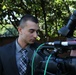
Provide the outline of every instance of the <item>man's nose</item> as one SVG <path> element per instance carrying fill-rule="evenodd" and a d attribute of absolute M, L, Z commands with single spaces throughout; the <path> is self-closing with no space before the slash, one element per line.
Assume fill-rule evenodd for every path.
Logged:
<path fill-rule="evenodd" d="M 35 39 L 36 37 L 37 39 L 38 34 L 36 31 L 34 34 Z"/>

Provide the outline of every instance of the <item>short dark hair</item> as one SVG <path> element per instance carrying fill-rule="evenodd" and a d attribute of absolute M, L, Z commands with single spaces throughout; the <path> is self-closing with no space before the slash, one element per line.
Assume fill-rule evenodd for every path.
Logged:
<path fill-rule="evenodd" d="M 20 20 L 19 25 L 20 26 L 22 26 L 22 24 L 29 20 L 33 22 L 38 23 L 38 19 L 35 17 L 29 14 L 24 15 Z"/>

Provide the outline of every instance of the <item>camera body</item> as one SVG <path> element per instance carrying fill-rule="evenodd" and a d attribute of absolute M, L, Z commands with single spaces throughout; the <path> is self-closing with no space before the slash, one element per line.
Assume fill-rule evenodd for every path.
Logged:
<path fill-rule="evenodd" d="M 44 47 L 43 46 L 41 50 L 39 50 L 40 51 L 43 50 L 43 54 L 45 56 L 45 59 L 39 62 L 39 64 L 37 65 L 37 67 L 35 68 L 35 73 L 36 75 L 43 75 L 44 74 L 45 66 L 46 66 L 46 63 L 51 53 L 52 55 L 50 58 L 49 62 L 48 62 L 47 69 L 46 69 L 46 75 L 76 75 L 76 58 L 75 57 L 71 57 L 69 56 L 69 57 L 62 58 L 62 57 L 57 56 L 59 54 L 60 51 L 59 51 L 59 49 L 58 49 L 59 47 L 56 47 L 54 46 L 55 50 L 57 48 L 58 51 L 55 52 L 53 49 L 51 52 L 48 53 L 47 49 L 49 49 L 50 48 L 51 49 L 51 47 L 48 46 L 44 46 Z M 44 53 L 44 52 L 46 52 Z M 52 47 L 53 48 L 53 47 Z M 48 53 L 48 54 L 47 53 Z"/>
<path fill-rule="evenodd" d="M 62 35 L 63 36 L 67 37 L 68 38 L 67 41 L 63 42 L 50 42 L 45 44 L 45 46 L 41 47 L 43 48 L 39 50 L 42 55 L 43 58 L 44 56 L 44 60 L 42 61 L 40 61 L 39 65 L 36 67 L 35 72 L 36 75 L 43 75 L 44 73 L 45 68 L 46 64 L 47 61 L 50 55 L 52 55 L 50 58 L 50 59 L 47 65 L 46 71 L 46 75 L 76 75 L 76 57 L 71 57 L 71 56 L 63 58 L 56 56 L 60 53 L 61 53 L 65 52 L 69 50 L 71 51 L 72 50 L 76 50 L 76 40 L 75 42 L 74 40 L 73 35 L 74 31 L 76 28 L 76 9 L 71 16 L 67 24 L 68 25 L 66 25 L 59 30 L 58 33 Z M 48 49 L 53 49 L 52 52 L 48 52 Z M 74 41 L 74 42 L 67 42 L 70 41 L 69 39 L 71 39 L 71 41 Z"/>

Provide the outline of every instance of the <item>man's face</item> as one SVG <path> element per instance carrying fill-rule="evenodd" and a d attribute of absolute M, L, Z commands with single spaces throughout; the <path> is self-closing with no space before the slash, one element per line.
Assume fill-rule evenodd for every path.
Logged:
<path fill-rule="evenodd" d="M 38 35 L 39 27 L 39 25 L 34 22 L 30 21 L 28 21 L 24 24 L 26 24 L 25 27 L 20 29 L 19 32 L 19 36 L 21 40 L 27 44 L 31 44 L 35 42 Z"/>

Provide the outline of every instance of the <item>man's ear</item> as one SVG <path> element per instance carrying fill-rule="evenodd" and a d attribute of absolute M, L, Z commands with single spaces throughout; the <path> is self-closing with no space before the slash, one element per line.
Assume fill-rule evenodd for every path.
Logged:
<path fill-rule="evenodd" d="M 22 29 L 19 25 L 18 29 L 18 33 L 21 34 L 22 34 Z"/>

